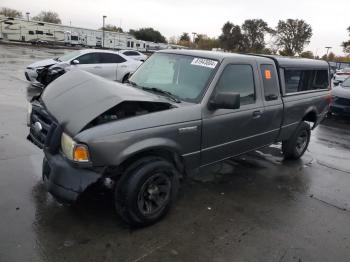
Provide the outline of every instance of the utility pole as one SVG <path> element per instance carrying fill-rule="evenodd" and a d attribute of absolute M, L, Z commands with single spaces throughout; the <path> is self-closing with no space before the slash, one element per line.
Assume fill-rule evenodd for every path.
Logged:
<path fill-rule="evenodd" d="M 102 42 L 102 48 L 104 48 L 105 36 L 105 20 L 107 16 L 103 15 L 103 20 L 102 35 L 103 33 Z"/>
<path fill-rule="evenodd" d="M 328 62 L 328 56 L 329 50 L 333 47 L 328 47 L 330 46 L 326 47 L 325 47 L 327 51 L 326 52 L 326 59 Z"/>

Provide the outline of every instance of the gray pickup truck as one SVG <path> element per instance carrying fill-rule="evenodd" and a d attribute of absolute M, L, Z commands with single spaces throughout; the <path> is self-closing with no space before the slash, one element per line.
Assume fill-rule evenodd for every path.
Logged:
<path fill-rule="evenodd" d="M 68 72 L 50 84 L 39 98 L 32 102 L 29 120 L 30 131 L 28 139 L 44 150 L 43 179 L 48 191 L 59 201 L 72 203 L 89 188 L 97 184 L 112 185 L 116 210 L 123 220 L 134 226 L 144 226 L 156 222 L 166 214 L 176 197 L 180 179 L 193 170 L 281 141 L 283 154 L 288 159 L 298 159 L 303 155 L 309 144 L 311 130 L 317 126 L 328 110 L 330 99 L 329 65 L 325 61 L 257 55 L 245 55 L 204 51 L 172 50 L 158 52 L 151 56 L 131 77 L 128 84 L 115 83 L 83 71 Z"/>

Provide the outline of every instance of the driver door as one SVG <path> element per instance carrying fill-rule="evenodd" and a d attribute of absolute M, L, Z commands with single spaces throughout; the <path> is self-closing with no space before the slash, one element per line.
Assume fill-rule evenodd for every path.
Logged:
<path fill-rule="evenodd" d="M 203 113 L 202 146 L 201 157 L 202 165 L 209 164 L 236 155 L 241 154 L 259 147 L 263 146 L 265 142 L 261 139 L 264 126 L 262 115 L 264 113 L 264 109 L 261 98 L 261 90 L 255 60 L 251 59 L 251 61 L 244 60 L 241 62 L 234 61 L 234 64 L 228 63 L 223 70 L 214 90 L 212 96 L 216 92 L 232 92 L 240 94 L 240 109 L 223 109 L 211 110 L 206 107 Z"/>

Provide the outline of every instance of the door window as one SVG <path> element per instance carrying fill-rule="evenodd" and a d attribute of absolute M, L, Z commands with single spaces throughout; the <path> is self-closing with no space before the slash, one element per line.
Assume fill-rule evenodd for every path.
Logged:
<path fill-rule="evenodd" d="M 224 70 L 217 84 L 216 91 L 231 92 L 240 93 L 240 105 L 255 104 L 255 89 L 253 69 L 250 65 L 235 65 L 228 65 Z"/>
<path fill-rule="evenodd" d="M 100 63 L 122 63 L 126 61 L 124 58 L 116 54 L 106 53 L 101 53 L 99 54 L 100 58 Z"/>
<path fill-rule="evenodd" d="M 97 53 L 89 53 L 84 55 L 83 55 L 75 59 L 79 61 L 79 64 L 95 64 L 99 63 L 99 57 Z"/>

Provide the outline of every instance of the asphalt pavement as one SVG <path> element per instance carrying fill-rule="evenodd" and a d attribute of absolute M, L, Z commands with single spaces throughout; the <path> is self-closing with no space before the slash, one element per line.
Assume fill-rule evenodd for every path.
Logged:
<path fill-rule="evenodd" d="M 298 161 L 284 161 L 278 144 L 201 170 L 198 175 L 185 181 L 182 185 L 176 205 L 162 221 L 150 227 L 136 230 L 126 226 L 115 213 L 109 195 L 95 192 L 86 201 L 70 207 L 59 204 L 46 192 L 41 181 L 42 152 L 26 140 L 27 132 L 26 119 L 28 100 L 39 91 L 28 84 L 24 77 L 24 67 L 35 61 L 62 54 L 65 50 L 0 45 L 0 262 L 17 261 L 135 261 L 285 261 L 350 261 L 350 120 L 335 118 L 324 121 L 312 134 L 312 139 L 306 154 Z"/>

